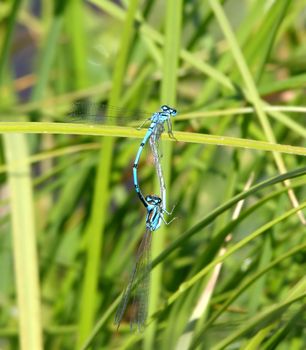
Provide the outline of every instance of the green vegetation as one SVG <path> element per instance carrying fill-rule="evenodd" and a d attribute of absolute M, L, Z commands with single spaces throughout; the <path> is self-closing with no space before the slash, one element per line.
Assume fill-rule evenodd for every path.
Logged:
<path fill-rule="evenodd" d="M 305 45 L 306 1 L 217 0 L 117 1 L 104 0 L 38 1 L 11 0 L 0 3 L 0 129 L 1 133 L 0 290 L 0 349 L 7 350 L 163 349 L 168 350 L 202 349 L 297 350 L 306 348 L 305 207 L 306 74 Z M 163 134 L 162 161 L 167 185 L 168 209 L 175 205 L 176 220 L 153 234 L 150 314 L 145 332 L 129 332 L 129 307 L 118 333 L 113 324 L 114 313 L 133 264 L 137 247 L 145 228 L 145 212 L 135 193 L 132 178 L 132 165 L 144 131 L 135 129 L 140 122 L 128 116 L 133 110 L 136 118 L 144 120 L 148 115 L 136 111 L 154 112 L 163 104 L 168 104 L 179 110 L 174 122 L 174 140 Z M 110 119 L 105 124 L 93 123 L 89 114 L 86 121 L 74 122 L 71 114 L 76 102 L 100 106 L 106 102 L 108 116 L 127 118 L 123 126 Z M 144 194 L 160 194 L 152 157 L 146 148 L 139 167 L 140 184 Z"/>

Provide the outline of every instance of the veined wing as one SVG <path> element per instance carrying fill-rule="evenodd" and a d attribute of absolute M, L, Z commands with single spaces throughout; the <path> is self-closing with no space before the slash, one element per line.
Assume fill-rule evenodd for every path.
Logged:
<path fill-rule="evenodd" d="M 162 169 L 161 162 L 161 154 L 160 147 L 159 143 L 155 143 L 155 139 L 152 134 L 152 136 L 149 141 L 151 149 L 153 156 L 155 166 L 157 175 L 159 181 L 160 189 L 160 197 L 162 200 L 162 208 L 166 210 L 166 188 Z"/>
<path fill-rule="evenodd" d="M 165 129 L 164 124 L 162 123 L 158 123 L 155 128 L 150 138 L 150 143 L 154 159 L 157 163 L 162 157 L 162 152 L 160 140 L 161 136 Z M 155 145 L 155 147 L 152 146 Z"/>
<path fill-rule="evenodd" d="M 80 101 L 74 103 L 71 110 L 65 118 L 64 122 L 76 122 L 94 124 L 104 124 L 109 123 L 117 125 L 126 125 L 132 122 L 142 121 L 147 119 L 151 117 L 152 113 L 138 109 L 129 110 L 127 109 L 117 107 L 102 103 L 98 103 L 86 101 Z"/>
<path fill-rule="evenodd" d="M 128 304 L 131 299 L 132 301 L 132 315 L 130 320 L 131 328 L 132 329 L 134 324 L 136 324 L 139 331 L 143 329 L 148 313 L 148 301 L 150 280 L 151 262 L 151 247 L 152 233 L 148 228 L 143 237 L 137 252 L 136 262 L 128 284 L 124 292 L 116 313 L 114 323 L 119 327 Z"/>

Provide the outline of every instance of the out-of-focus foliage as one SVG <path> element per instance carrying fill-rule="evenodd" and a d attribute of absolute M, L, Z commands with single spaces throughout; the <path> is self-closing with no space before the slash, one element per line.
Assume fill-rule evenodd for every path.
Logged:
<path fill-rule="evenodd" d="M 305 153 L 306 1 L 188 0 L 108 1 L 104 0 L 38 1 L 13 0 L 0 2 L 0 126 L 1 136 L 0 283 L 0 348 L 4 350 L 112 349 L 306 349 L 305 318 L 305 181 Z M 129 327 L 129 307 L 119 332 L 113 326 L 114 312 L 134 261 L 136 249 L 145 228 L 145 213 L 135 194 L 132 177 L 132 165 L 143 133 L 130 126 L 117 126 L 117 120 L 106 119 L 112 127 L 99 127 L 105 103 L 107 115 L 125 118 L 125 124 L 135 118 L 144 120 L 163 103 L 173 105 L 180 111 L 174 123 L 177 141 L 162 142 L 163 164 L 167 185 L 168 209 L 175 205 L 176 220 L 153 234 L 153 264 L 148 325 L 143 333 L 131 333 Z M 139 167 L 139 181 L 144 194 L 160 193 L 150 151 L 144 150 Z M 73 119 L 76 103 L 88 106 L 79 123 Z"/>

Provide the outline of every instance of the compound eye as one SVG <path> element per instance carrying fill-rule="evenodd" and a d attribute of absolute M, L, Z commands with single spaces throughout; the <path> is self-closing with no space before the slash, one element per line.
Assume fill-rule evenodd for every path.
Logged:
<path fill-rule="evenodd" d="M 145 198 L 148 203 L 152 205 L 157 205 L 161 203 L 162 201 L 160 197 L 156 195 L 147 195 Z"/>
<path fill-rule="evenodd" d="M 168 112 L 169 108 L 167 105 L 162 105 L 164 106 L 161 106 L 162 111 L 166 112 L 167 110 Z"/>
<path fill-rule="evenodd" d="M 171 109 L 171 113 L 174 117 L 177 113 L 177 110 L 175 109 Z"/>
<path fill-rule="evenodd" d="M 152 202 L 152 197 L 149 195 L 148 194 L 145 198 L 147 202 L 150 202 L 148 203 Z"/>
<path fill-rule="evenodd" d="M 160 204 L 162 201 L 160 197 L 154 195 L 153 198 L 152 198 L 155 203 L 156 204 Z"/>

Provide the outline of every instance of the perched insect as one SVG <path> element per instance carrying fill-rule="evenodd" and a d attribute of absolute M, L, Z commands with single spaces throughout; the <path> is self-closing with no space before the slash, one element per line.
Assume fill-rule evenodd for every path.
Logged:
<path fill-rule="evenodd" d="M 135 323 L 140 332 L 144 327 L 148 312 L 148 301 L 150 281 L 151 261 L 151 248 L 152 232 L 157 230 L 160 226 L 162 221 L 167 225 L 171 223 L 173 219 L 168 223 L 164 218 L 164 213 L 171 215 L 171 214 L 163 209 L 161 198 L 155 195 L 149 195 L 144 198 L 147 204 L 146 226 L 146 230 L 138 249 L 136 258 L 136 262 L 127 286 L 124 291 L 116 313 L 114 322 L 118 329 L 129 301 L 132 298 L 132 311 L 133 313 L 130 320 L 131 328 L 132 330 Z"/>
<path fill-rule="evenodd" d="M 178 112 L 174 109 L 165 105 L 161 106 L 161 107 L 161 112 L 157 112 L 152 115 L 151 118 L 147 119 L 140 127 L 148 120 L 151 122 L 149 127 L 141 143 L 136 156 L 133 167 L 133 177 L 135 189 L 138 196 L 141 201 L 146 208 L 147 206 L 146 201 L 140 189 L 138 181 L 138 171 L 137 173 L 139 161 L 144 147 L 149 139 L 151 144 L 155 144 L 157 149 L 158 144 L 161 134 L 164 130 L 164 124 L 167 123 L 168 133 L 170 137 L 174 138 L 172 131 L 171 117 L 175 116 Z M 158 157 L 158 151 L 155 151 L 156 155 L 153 153 L 154 158 Z"/>

